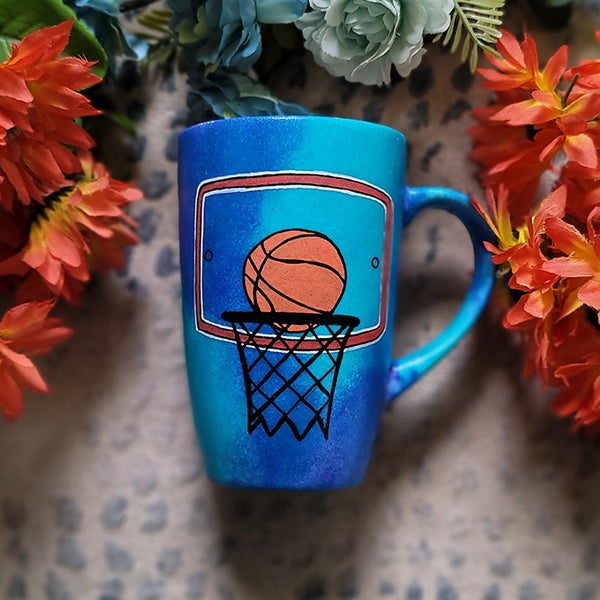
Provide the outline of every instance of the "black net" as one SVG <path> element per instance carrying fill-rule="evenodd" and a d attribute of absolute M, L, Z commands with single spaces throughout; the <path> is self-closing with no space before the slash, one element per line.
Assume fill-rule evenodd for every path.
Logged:
<path fill-rule="evenodd" d="M 344 350 L 352 330 L 360 323 L 356 317 L 333 315 L 309 315 L 305 313 L 277 313 L 225 312 L 222 317 L 231 323 L 234 329 L 244 376 L 248 410 L 248 432 L 251 433 L 261 426 L 270 438 L 286 424 L 298 440 L 302 440 L 315 425 L 319 427 L 327 440 L 335 386 Z"/>

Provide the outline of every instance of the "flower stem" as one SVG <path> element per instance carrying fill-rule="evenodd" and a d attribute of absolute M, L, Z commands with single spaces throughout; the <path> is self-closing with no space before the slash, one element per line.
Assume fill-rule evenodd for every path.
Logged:
<path fill-rule="evenodd" d="M 576 73 L 573 78 L 567 90 L 566 91 L 561 103 L 563 109 L 565 108 L 567 104 L 568 98 L 573 88 L 580 76 L 580 74 Z"/>

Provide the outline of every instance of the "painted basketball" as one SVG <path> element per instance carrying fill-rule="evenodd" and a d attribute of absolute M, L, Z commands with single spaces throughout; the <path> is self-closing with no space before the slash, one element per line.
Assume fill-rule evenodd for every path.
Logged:
<path fill-rule="evenodd" d="M 291 229 L 274 233 L 261 241 L 252 249 L 245 260 L 243 272 L 245 293 L 254 310 L 262 312 L 287 312 L 317 314 L 331 313 L 340 301 L 346 285 L 346 269 L 343 257 L 335 244 L 326 236 L 318 232 L 298 229 Z"/>

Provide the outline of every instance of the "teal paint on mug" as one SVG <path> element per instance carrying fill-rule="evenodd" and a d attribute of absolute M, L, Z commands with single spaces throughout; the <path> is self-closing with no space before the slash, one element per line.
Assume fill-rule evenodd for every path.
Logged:
<path fill-rule="evenodd" d="M 218 483 L 239 487 L 298 489 L 329 489 L 359 484 L 368 464 L 383 407 L 434 365 L 468 332 L 487 301 L 495 276 L 490 256 L 481 243 L 491 234 L 464 194 L 441 188 L 408 188 L 405 183 L 406 142 L 402 134 L 385 126 L 335 117 L 249 117 L 198 124 L 181 133 L 179 151 L 180 238 L 183 318 L 186 358 L 194 419 L 209 476 Z M 458 314 L 445 331 L 419 351 L 399 359 L 392 359 L 392 337 L 402 230 L 422 208 L 446 209 L 464 222 L 473 242 L 475 266 L 472 284 Z"/>

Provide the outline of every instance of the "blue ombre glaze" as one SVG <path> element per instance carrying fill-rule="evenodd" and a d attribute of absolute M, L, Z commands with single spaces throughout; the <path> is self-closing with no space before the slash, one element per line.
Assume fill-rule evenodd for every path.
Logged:
<path fill-rule="evenodd" d="M 355 485 L 361 481 L 369 460 L 382 409 L 389 398 L 401 392 L 445 354 L 469 328 L 486 302 L 493 279 L 490 259 L 479 247 L 487 234 L 474 210 L 450 190 L 409 190 L 405 186 L 405 139 L 397 130 L 365 122 L 323 117 L 251 117 L 200 124 L 185 131 L 180 135 L 179 162 L 180 237 L 185 348 L 194 419 L 209 476 L 218 483 L 240 487 L 303 489 L 328 489 Z M 243 260 L 252 247 L 272 233 L 289 229 L 302 229 L 320 232 L 335 242 L 347 265 L 347 287 L 334 313 L 360 319 L 341 358 L 326 436 L 317 425 L 300 440 L 286 424 L 269 436 L 261 426 L 249 433 L 247 399 L 240 353 L 226 321 L 222 317 L 223 311 L 250 311 L 243 287 Z M 474 282 L 456 321 L 426 351 L 392 363 L 391 347 L 401 231 L 417 210 L 429 205 L 452 211 L 466 223 L 477 250 Z M 247 183 L 233 185 L 229 182 L 258 181 L 259 176 L 275 182 L 282 172 L 288 183 L 249 189 Z M 337 183 L 332 189 L 302 183 L 315 174 L 316 178 L 334 178 Z M 199 203 L 201 219 L 197 220 L 195 204 Z M 364 191 L 366 186 L 375 190 L 373 197 Z"/>

